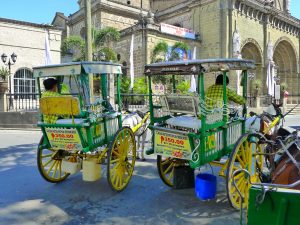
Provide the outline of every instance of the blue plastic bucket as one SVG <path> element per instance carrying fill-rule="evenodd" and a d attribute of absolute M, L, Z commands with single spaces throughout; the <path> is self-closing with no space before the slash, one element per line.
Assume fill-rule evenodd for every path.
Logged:
<path fill-rule="evenodd" d="M 215 198 L 216 194 L 217 182 L 217 177 L 211 174 L 202 173 L 204 174 L 199 174 L 196 176 L 195 185 L 195 192 L 197 197 L 202 200 L 207 200 Z"/>

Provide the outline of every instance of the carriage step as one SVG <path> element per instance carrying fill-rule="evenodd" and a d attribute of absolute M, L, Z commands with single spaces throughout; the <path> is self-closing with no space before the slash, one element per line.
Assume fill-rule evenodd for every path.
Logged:
<path fill-rule="evenodd" d="M 154 154 L 154 150 L 155 149 L 151 148 L 147 150 L 146 151 L 146 155 L 149 155 Z"/>

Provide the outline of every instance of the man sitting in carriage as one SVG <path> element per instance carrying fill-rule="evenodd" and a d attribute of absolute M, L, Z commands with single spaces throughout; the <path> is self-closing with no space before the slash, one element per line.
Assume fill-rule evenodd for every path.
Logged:
<path fill-rule="evenodd" d="M 223 74 L 219 74 L 216 79 L 215 84 L 209 87 L 206 92 L 206 104 L 208 108 L 208 109 L 212 109 L 216 106 L 220 107 L 221 106 L 223 105 Z M 242 105 L 246 103 L 246 101 L 243 97 L 239 95 L 234 91 L 227 87 L 226 86 L 226 91 L 228 100 L 232 101 L 238 104 Z M 226 75 L 226 85 L 230 84 L 229 83 L 229 79 Z M 219 103 L 220 105 L 215 105 Z"/>
<path fill-rule="evenodd" d="M 62 95 L 58 93 L 58 80 L 57 80 L 53 78 L 48 78 L 43 81 L 43 84 L 45 88 L 45 92 L 42 94 L 42 98 L 49 97 L 59 97 Z M 44 119 L 44 122 L 47 123 L 51 124 L 55 124 L 58 118 L 58 116 L 54 115 L 43 115 Z"/>

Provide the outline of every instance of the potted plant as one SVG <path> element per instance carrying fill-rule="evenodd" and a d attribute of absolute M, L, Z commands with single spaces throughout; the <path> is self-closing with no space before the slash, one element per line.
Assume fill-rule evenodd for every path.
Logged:
<path fill-rule="evenodd" d="M 8 69 L 4 67 L 1 67 L 0 70 L 0 93 L 5 93 L 3 92 L 7 91 L 8 87 L 8 82 L 7 84 L 8 77 L 10 74 Z"/>
<path fill-rule="evenodd" d="M 283 93 L 288 87 L 287 83 L 284 82 L 280 84 L 281 90 Z"/>

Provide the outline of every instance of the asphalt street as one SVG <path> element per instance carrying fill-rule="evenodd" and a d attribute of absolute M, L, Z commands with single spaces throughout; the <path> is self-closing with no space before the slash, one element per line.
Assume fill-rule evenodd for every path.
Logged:
<path fill-rule="evenodd" d="M 23 224 L 27 225 L 78 224 L 192 224 L 239 225 L 239 212 L 230 207 L 226 195 L 224 178 L 218 178 L 218 191 L 216 199 L 208 202 L 203 202 L 195 197 L 194 189 L 174 190 L 164 185 L 157 174 L 155 157 L 148 157 L 146 162 L 138 161 L 136 165 L 134 175 L 127 189 L 120 193 L 116 193 L 111 190 L 106 180 L 105 169 L 103 165 L 103 176 L 99 181 L 90 183 L 82 181 L 81 173 L 69 177 L 66 181 L 59 184 L 47 183 L 39 174 L 36 163 L 36 148 L 41 135 L 40 131 L 0 130 L 0 225 L 16 225 Z M 287 116 L 285 124 L 296 128 L 300 126 L 300 115 L 295 116 Z"/>
<path fill-rule="evenodd" d="M 126 190 L 120 193 L 116 193 L 111 190 L 104 174 L 100 180 L 91 183 L 82 181 L 81 174 L 71 176 L 65 181 L 59 184 L 54 184 L 44 181 L 38 171 L 36 163 L 36 146 L 42 134 L 38 131 L 0 130 L 0 225 L 16 225 L 23 224 L 27 225 L 80 224 L 195 224 L 235 225 L 239 223 L 239 212 L 230 207 L 226 197 L 223 177 L 218 179 L 218 193 L 215 201 L 203 202 L 195 198 L 194 189 L 176 190 L 171 189 L 164 185 L 157 174 L 155 158 L 147 158 L 146 162 L 137 162 L 133 178 Z"/>
<path fill-rule="evenodd" d="M 300 115 L 287 115 L 285 119 L 284 124 L 286 126 L 291 127 L 295 129 L 300 130 Z"/>

